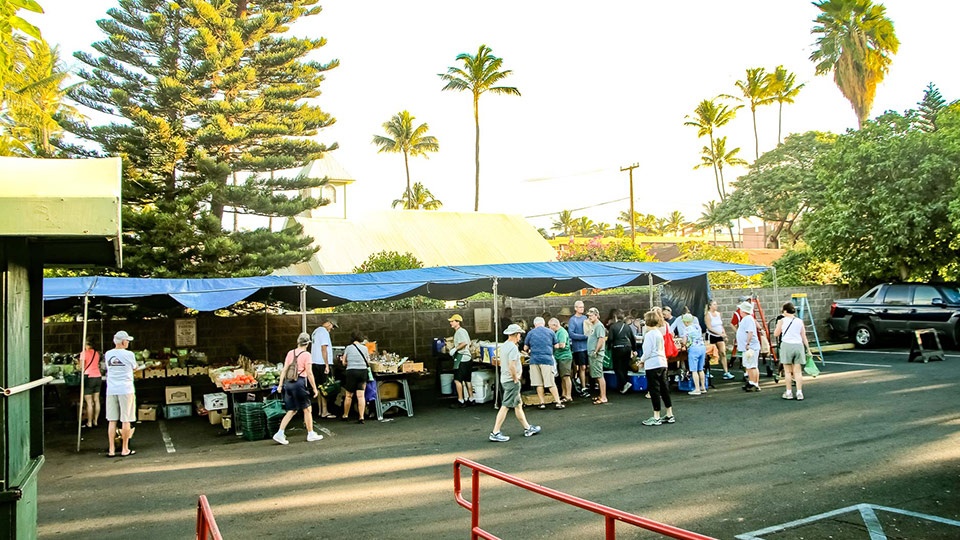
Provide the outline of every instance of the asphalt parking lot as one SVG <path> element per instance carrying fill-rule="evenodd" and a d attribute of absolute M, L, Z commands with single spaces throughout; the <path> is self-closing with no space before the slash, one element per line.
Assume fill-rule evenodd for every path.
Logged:
<path fill-rule="evenodd" d="M 610 404 L 597 406 L 581 399 L 562 411 L 527 409 L 528 419 L 544 428 L 541 434 L 525 439 L 511 414 L 503 430 L 514 439 L 504 444 L 486 440 L 496 413 L 490 404 L 455 411 L 430 396 L 416 396 L 415 415 L 362 425 L 326 420 L 319 424 L 327 434 L 318 444 L 303 441 L 303 431 L 288 433 L 291 443 L 284 448 L 268 440 L 251 442 L 226 434 L 198 418 L 138 424 L 135 457 L 105 459 L 105 429 L 86 434 L 79 454 L 71 434 L 49 426 L 45 462 L 40 477 L 39 525 L 42 538 L 188 538 L 194 533 L 197 495 L 207 494 L 225 538 L 464 538 L 469 536 L 470 515 L 453 500 L 452 461 L 460 455 L 521 478 L 634 514 L 717 538 L 954 539 L 960 534 L 960 353 L 948 350 L 945 362 L 907 363 L 905 349 L 826 352 L 822 375 L 806 381 L 804 402 L 781 400 L 783 385 L 763 377 L 761 393 L 743 393 L 739 381 L 723 381 L 704 396 L 675 395 L 676 425 L 641 426 L 652 410 L 641 394 L 611 394 Z M 482 482 L 481 526 L 503 538 L 601 538 L 603 529 L 600 517 L 486 478 Z M 654 534 L 619 525 L 618 538 L 656 538 Z"/>

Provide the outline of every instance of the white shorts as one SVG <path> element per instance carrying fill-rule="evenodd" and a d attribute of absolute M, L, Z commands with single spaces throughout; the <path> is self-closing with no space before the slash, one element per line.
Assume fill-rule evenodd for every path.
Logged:
<path fill-rule="evenodd" d="M 106 417 L 107 421 L 136 422 L 136 405 L 135 394 L 127 394 L 123 395 L 106 395 Z"/>
<path fill-rule="evenodd" d="M 742 364 L 745 369 L 758 369 L 758 361 L 759 351 L 752 349 L 748 349 L 743 352 L 742 359 Z"/>
<path fill-rule="evenodd" d="M 551 388 L 555 386 L 554 373 L 555 366 L 551 365 L 535 364 L 529 364 L 530 381 L 532 386 L 542 386 L 545 388 Z"/>

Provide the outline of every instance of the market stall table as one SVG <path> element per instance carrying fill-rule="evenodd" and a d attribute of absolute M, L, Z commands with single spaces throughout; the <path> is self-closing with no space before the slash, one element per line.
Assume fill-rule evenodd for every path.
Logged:
<path fill-rule="evenodd" d="M 413 408 L 412 399 L 407 378 L 410 373 L 374 373 L 376 388 L 375 406 L 378 420 L 383 420 L 383 413 L 392 408 L 395 407 L 405 410 L 409 418 L 413 416 Z M 399 385 L 402 393 L 403 394 L 396 399 L 385 400 L 381 399 L 381 389 L 384 383 L 395 383 Z"/>

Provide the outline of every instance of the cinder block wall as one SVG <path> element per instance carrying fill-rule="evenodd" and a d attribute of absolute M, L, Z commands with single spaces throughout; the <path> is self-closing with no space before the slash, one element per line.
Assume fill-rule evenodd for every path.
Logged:
<path fill-rule="evenodd" d="M 332 334 L 334 345 L 347 345 L 353 330 L 358 329 L 370 339 L 377 341 L 379 349 L 422 360 L 432 369 L 436 364 L 431 351 L 432 339 L 453 335 L 447 320 L 452 313 L 460 313 L 471 337 L 486 340 L 496 339 L 492 332 L 475 334 L 474 308 L 492 308 L 492 300 L 471 302 L 461 309 L 370 313 L 340 313 L 329 315 L 336 318 L 341 327 Z M 265 316 L 261 314 L 239 317 L 219 317 L 202 313 L 197 319 L 198 350 L 205 352 L 212 363 L 226 363 L 234 361 L 240 353 L 254 359 L 265 359 L 275 362 L 281 361 L 287 351 L 294 347 L 297 336 L 301 330 L 301 317 L 297 314 Z M 857 296 L 860 292 L 837 286 L 780 288 L 776 298 L 773 289 L 738 290 L 717 290 L 712 294 L 719 302 L 724 318 L 728 321 L 740 295 L 753 293 L 758 294 L 768 320 L 779 314 L 779 306 L 795 292 L 807 293 L 822 340 L 826 338 L 826 320 L 831 302 L 836 298 Z M 503 305 L 513 308 L 513 319 L 525 319 L 530 325 L 533 318 L 546 311 L 557 316 L 563 307 L 571 308 L 577 299 L 583 300 L 587 308 L 598 307 L 603 317 L 613 308 L 643 312 L 650 308 L 647 294 L 630 295 L 549 296 L 530 299 L 506 298 Z M 119 330 L 125 330 L 135 337 L 134 348 L 156 351 L 174 346 L 174 319 L 156 319 L 139 321 L 90 321 L 87 332 L 105 349 L 112 348 L 112 335 Z M 80 348 L 82 322 L 45 324 L 45 352 L 77 352 Z M 308 333 L 312 331 L 326 315 L 312 314 L 307 315 Z"/>

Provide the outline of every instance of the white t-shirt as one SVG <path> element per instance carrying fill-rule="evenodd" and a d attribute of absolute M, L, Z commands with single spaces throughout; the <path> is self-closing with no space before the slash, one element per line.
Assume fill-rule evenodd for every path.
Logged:
<path fill-rule="evenodd" d="M 135 393 L 133 378 L 134 372 L 137 368 L 135 356 L 131 351 L 124 349 L 120 349 L 114 348 L 104 354 L 105 361 L 107 372 L 105 381 L 107 386 L 106 395 L 126 395 Z"/>
<path fill-rule="evenodd" d="M 781 343 L 803 344 L 804 325 L 802 321 L 796 317 L 785 317 L 781 322 Z"/>
<path fill-rule="evenodd" d="M 665 338 L 660 331 L 648 331 L 643 339 L 641 360 L 643 361 L 643 370 L 649 370 L 667 367 L 667 360 L 665 355 L 664 340 Z"/>
<path fill-rule="evenodd" d="M 513 382 L 513 377 L 511 375 L 509 365 L 513 362 L 517 374 L 522 374 L 522 364 L 519 350 L 516 344 L 508 340 L 500 345 L 499 356 L 501 365 L 500 368 L 501 372 L 500 379 L 501 383 L 508 382 Z"/>
<path fill-rule="evenodd" d="M 312 352 L 312 363 L 320 365 L 328 364 L 332 364 L 332 344 L 329 332 L 325 327 L 320 326 L 314 330 L 311 338 L 312 342 L 311 350 Z M 325 362 L 323 357 L 322 350 L 323 345 L 327 345 L 327 361 Z"/>
<path fill-rule="evenodd" d="M 466 329 L 460 326 L 455 332 L 453 339 L 455 347 L 465 342 L 467 345 L 458 351 L 461 355 L 461 361 L 466 361 L 471 359 L 469 343 L 470 343 L 469 335 Z"/>
<path fill-rule="evenodd" d="M 757 326 L 756 321 L 753 316 L 744 314 L 737 328 L 737 347 L 742 351 L 749 349 L 760 351 L 760 343 L 757 334 Z M 747 344 L 747 332 L 752 332 L 751 341 Z"/>

